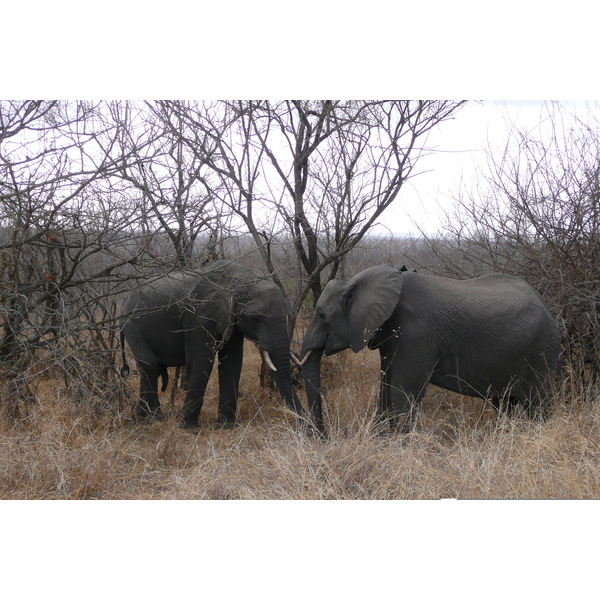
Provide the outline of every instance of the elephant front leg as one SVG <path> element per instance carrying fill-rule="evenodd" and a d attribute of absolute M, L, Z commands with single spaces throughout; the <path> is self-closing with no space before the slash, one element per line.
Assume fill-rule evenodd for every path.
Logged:
<path fill-rule="evenodd" d="M 400 353 L 397 348 L 388 346 L 381 349 L 381 382 L 378 406 L 377 422 L 386 432 L 390 430 L 402 434 L 409 433 L 413 429 L 418 415 L 418 411 L 433 370 L 434 360 L 431 367 L 427 368 L 413 360 L 404 353 Z"/>
<path fill-rule="evenodd" d="M 188 374 L 187 389 L 183 409 L 183 416 L 180 428 L 185 429 L 196 429 L 200 427 L 199 417 L 203 403 L 205 391 L 210 377 L 214 360 L 214 354 L 208 357 L 204 357 L 200 360 L 189 361 L 186 363 Z"/>
<path fill-rule="evenodd" d="M 380 362 L 381 366 L 380 371 L 380 383 L 378 400 L 376 412 L 375 422 L 378 429 L 384 429 L 389 426 L 392 415 L 390 400 L 388 379 L 387 374 L 387 370 L 389 366 L 385 355 L 380 351 Z"/>
<path fill-rule="evenodd" d="M 244 339 L 241 333 L 235 332 L 224 347 L 220 350 L 218 356 L 219 360 L 218 364 L 219 374 L 219 420 L 225 428 L 231 428 L 235 426 L 236 418 L 237 402 L 243 357 L 243 343 Z"/>
<path fill-rule="evenodd" d="M 385 345 L 380 348 L 380 385 L 375 422 L 376 430 L 382 434 L 397 431 L 401 419 L 405 423 L 410 420 L 410 416 L 412 412 L 412 404 L 409 398 L 398 385 L 399 375 L 393 370 L 397 367 L 392 359 L 395 354 L 395 348 L 389 345 Z M 401 432 L 404 432 L 404 425 Z"/>
<path fill-rule="evenodd" d="M 388 423 L 391 431 L 404 435 L 411 432 L 415 425 L 418 415 L 421 402 L 424 394 L 416 391 L 413 392 L 409 391 L 411 388 L 402 384 L 386 383 L 388 398 L 389 396 L 387 418 L 386 423 Z"/>

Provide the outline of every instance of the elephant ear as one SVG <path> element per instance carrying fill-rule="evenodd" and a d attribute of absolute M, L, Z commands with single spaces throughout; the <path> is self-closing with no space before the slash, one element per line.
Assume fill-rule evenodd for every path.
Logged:
<path fill-rule="evenodd" d="M 373 336 L 375 332 L 392 314 L 399 300 L 403 279 L 402 273 L 398 269 L 385 265 L 367 268 L 349 280 L 347 289 L 345 293 L 345 299 L 348 313 L 350 345 L 353 351 L 357 352 L 364 348 Z"/>

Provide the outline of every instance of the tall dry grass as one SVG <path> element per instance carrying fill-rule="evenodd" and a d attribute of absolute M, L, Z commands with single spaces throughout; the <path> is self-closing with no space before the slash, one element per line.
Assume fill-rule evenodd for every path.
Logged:
<path fill-rule="evenodd" d="M 592 389 L 580 390 L 573 379 L 566 378 L 556 395 L 556 406 L 552 417 L 545 423 L 532 422 L 525 418 L 497 418 L 482 409 L 481 402 L 430 387 L 414 432 L 407 436 L 377 437 L 371 431 L 377 388 L 378 354 L 366 351 L 357 355 L 347 352 L 325 360 L 324 375 L 330 436 L 325 441 L 295 433 L 293 417 L 286 411 L 276 393 L 259 388 L 259 357 L 250 345 L 246 354 L 238 428 L 223 431 L 216 423 L 216 387 L 211 379 L 202 415 L 203 426 L 198 434 L 178 429 L 177 412 L 181 402 L 181 391 L 174 406 L 170 406 L 167 393 L 162 399 L 168 415 L 167 422 L 145 425 L 134 422 L 127 411 L 123 414 L 96 414 L 92 408 L 62 396 L 56 382 L 48 380 L 39 386 L 37 402 L 30 407 L 28 416 L 18 421 L 3 419 L 0 428 L 0 499 L 406 499 L 469 498 L 600 498 L 600 407 Z M 133 409 L 137 381 L 133 378 L 131 404 Z"/>

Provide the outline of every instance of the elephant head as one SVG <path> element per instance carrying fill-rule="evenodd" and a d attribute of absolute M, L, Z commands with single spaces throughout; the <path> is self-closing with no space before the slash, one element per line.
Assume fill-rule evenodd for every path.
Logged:
<path fill-rule="evenodd" d="M 233 296 L 235 331 L 256 343 L 266 364 L 271 370 L 279 390 L 286 403 L 298 416 L 304 416 L 304 412 L 296 394 L 292 381 L 290 342 L 288 332 L 288 324 L 289 318 L 285 299 L 281 291 L 273 281 L 264 279 L 235 284 Z"/>
<path fill-rule="evenodd" d="M 303 358 L 303 374 L 306 386 L 308 402 L 317 428 L 323 432 L 322 401 L 320 391 L 320 365 L 322 354 L 330 355 L 350 347 L 356 353 L 374 340 L 375 334 L 381 325 L 389 319 L 398 302 L 402 288 L 403 276 L 400 270 L 387 266 L 376 266 L 364 270 L 348 280 L 331 280 L 325 287 L 316 305 L 312 319 L 304 338 L 301 354 Z"/>
<path fill-rule="evenodd" d="M 230 297 L 234 328 L 230 325 L 223 342 L 227 344 L 228 335 L 239 334 L 257 343 L 264 361 L 273 373 L 275 381 L 285 402 L 299 417 L 304 417 L 304 411 L 299 401 L 292 383 L 290 342 L 288 332 L 288 309 L 286 300 L 278 286 L 270 279 L 258 276 L 255 272 L 232 261 L 214 261 L 206 270 L 207 275 L 216 287 Z"/>

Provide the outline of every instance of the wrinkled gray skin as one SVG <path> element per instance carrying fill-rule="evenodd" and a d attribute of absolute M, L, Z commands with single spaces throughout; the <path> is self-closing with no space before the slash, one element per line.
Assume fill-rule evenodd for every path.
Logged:
<path fill-rule="evenodd" d="M 501 399 L 509 409 L 518 402 L 522 402 L 530 416 L 543 415 L 547 404 L 550 376 L 557 366 L 560 344 L 558 328 L 536 291 L 520 278 L 499 274 L 491 274 L 465 281 L 427 276 L 384 265 L 368 268 L 348 280 L 332 280 L 324 288 L 303 341 L 301 358 L 312 350 L 302 370 L 313 421 L 320 431 L 324 431 L 320 386 L 320 362 L 323 353 L 330 355 L 350 347 L 356 353 L 366 346 L 379 349 L 381 360 L 381 382 L 377 411 L 378 419 L 404 434 L 412 429 L 418 407 L 429 383 L 466 395 L 492 399 L 497 410 Z"/>
<path fill-rule="evenodd" d="M 140 398 L 136 410 L 138 418 L 163 420 L 158 394 L 158 377 L 162 376 L 164 392 L 167 385 L 167 367 L 187 366 L 187 384 L 181 428 L 199 428 L 199 417 L 206 387 L 217 353 L 219 374 L 219 417 L 224 426 L 235 425 L 237 401 L 242 363 L 244 337 L 256 341 L 262 351 L 267 350 L 275 370 L 274 377 L 280 392 L 287 404 L 300 416 L 305 416 L 292 384 L 286 304 L 280 290 L 272 280 L 262 279 L 245 267 L 226 261 L 217 261 L 201 271 L 173 272 L 142 287 L 133 293 L 126 303 L 123 311 L 121 340 L 126 339 L 135 357 L 140 373 Z M 124 354 L 122 372 L 125 376 L 129 370 Z"/>

